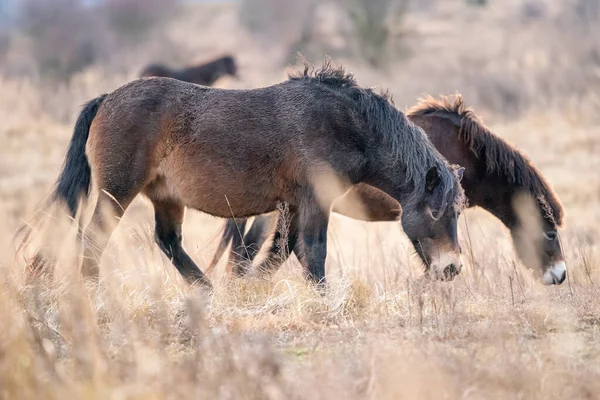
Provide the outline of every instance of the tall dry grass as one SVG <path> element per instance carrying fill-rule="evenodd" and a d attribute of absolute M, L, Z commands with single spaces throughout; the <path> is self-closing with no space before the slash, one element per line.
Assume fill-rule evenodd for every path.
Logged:
<path fill-rule="evenodd" d="M 77 256 L 72 225 L 53 219 L 47 243 L 57 257 L 53 282 L 27 283 L 22 275 L 26 260 L 14 254 L 13 233 L 47 192 L 57 176 L 79 104 L 134 77 L 139 66 L 158 54 L 151 45 L 129 56 L 137 61 L 122 71 L 99 63 L 75 75 L 71 81 L 49 91 L 34 80 L 15 76 L 0 79 L 0 270 L 0 398 L 263 398 L 394 398 L 541 398 L 596 398 L 600 390 L 600 297 L 597 290 L 600 283 L 600 178 L 598 104 L 593 66 L 550 49 L 562 42 L 547 39 L 562 33 L 548 27 L 562 4 L 551 1 L 522 21 L 522 1 L 473 8 L 462 1 L 428 2 L 429 6 L 406 13 L 405 39 L 412 49 L 411 57 L 380 72 L 353 58 L 340 58 L 364 84 L 389 87 L 400 107 L 412 104 L 419 93 L 464 92 L 467 101 L 488 119 L 491 130 L 522 148 L 546 176 L 565 205 L 567 225 L 561 231 L 569 269 L 568 281 L 560 287 L 545 287 L 515 259 L 507 230 L 482 209 L 467 210 L 459 221 L 464 269 L 452 284 L 427 281 L 397 223 L 365 224 L 339 216 L 332 216 L 327 270 L 332 289 L 323 297 L 304 282 L 296 259 L 289 260 L 271 281 L 240 281 L 226 276 L 223 264 L 212 274 L 216 292 L 211 296 L 187 286 L 153 242 L 152 211 L 142 199 L 134 202 L 119 225 L 102 261 L 102 282 L 95 287 L 84 285 L 75 269 Z M 282 48 L 257 42 L 240 26 L 234 5 L 190 7 L 180 19 L 164 28 L 165 36 L 178 44 L 181 60 L 192 61 L 231 51 L 239 58 L 241 81 L 219 80 L 220 87 L 255 87 L 280 81 L 285 75 L 274 61 L 285 58 Z M 185 247 L 202 268 L 208 264 L 215 248 L 222 222 L 190 210 L 184 223 Z M 317 10 L 318 27 L 333 47 L 344 48 L 343 38 L 325 22 L 337 20 L 330 6 Z M 594 43 L 592 35 L 584 36 L 574 54 L 584 54 Z M 7 56 L 14 61 L 14 47 Z"/>
<path fill-rule="evenodd" d="M 1 387 L 5 398 L 57 398 L 67 396 L 79 398 L 412 398 L 593 398 L 598 389 L 599 357 L 597 273 L 593 272 L 589 283 L 585 262 L 570 258 L 570 281 L 562 287 L 541 287 L 535 278 L 516 263 L 508 246 L 497 246 L 498 235 L 477 232 L 481 216 L 469 215 L 460 231 L 467 258 L 463 273 L 451 284 L 423 280 L 419 266 L 408 257 L 408 246 L 394 227 L 353 226 L 354 239 L 343 235 L 357 222 L 335 217 L 328 271 L 332 288 L 324 297 L 303 281 L 296 261 L 289 262 L 272 281 L 240 281 L 215 274 L 216 292 L 208 297 L 201 289 L 187 288 L 152 241 L 150 221 L 119 228 L 102 266 L 103 278 L 99 286 L 85 287 L 74 268 L 74 252 L 68 235 L 54 226 L 60 250 L 53 283 L 27 284 L 21 280 L 22 261 L 3 263 L 0 308 Z M 187 247 L 210 242 L 211 233 L 196 232 L 187 225 Z M 209 218 L 196 215 L 186 221 L 196 225 L 212 225 Z M 202 259 L 198 250 L 192 250 L 196 259 Z M 361 245 L 350 247 L 351 238 Z M 587 261 L 597 266 L 597 257 Z"/>

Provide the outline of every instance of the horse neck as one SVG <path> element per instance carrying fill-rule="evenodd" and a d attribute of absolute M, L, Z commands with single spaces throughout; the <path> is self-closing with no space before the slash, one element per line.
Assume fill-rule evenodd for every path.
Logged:
<path fill-rule="evenodd" d="M 504 180 L 496 177 L 488 177 L 481 180 L 479 180 L 472 183 L 472 188 L 469 195 L 469 206 L 479 206 L 485 209 L 495 216 L 508 228 L 512 231 L 517 228 L 517 211 L 513 205 L 515 197 L 522 189 L 515 187 Z"/>
<path fill-rule="evenodd" d="M 395 204 L 394 201 L 398 203 L 403 207 L 409 204 L 413 200 L 413 193 L 414 189 L 412 184 L 407 177 L 406 169 L 399 163 L 391 160 L 391 155 L 384 150 L 379 149 L 366 152 L 370 155 L 370 159 L 364 172 L 364 178 L 361 183 L 372 186 L 390 197 L 389 204 Z"/>
<path fill-rule="evenodd" d="M 557 228 L 555 221 L 551 217 L 547 216 L 547 211 L 537 198 L 537 194 L 532 192 L 526 188 L 509 181 L 506 177 L 489 176 L 480 182 L 475 184 L 475 189 L 472 190 L 472 204 L 469 206 L 479 206 L 487 210 L 498 218 L 512 233 L 519 228 L 519 215 L 524 205 L 520 202 L 519 197 L 523 194 L 529 195 L 542 219 L 544 230 L 553 229 Z"/>

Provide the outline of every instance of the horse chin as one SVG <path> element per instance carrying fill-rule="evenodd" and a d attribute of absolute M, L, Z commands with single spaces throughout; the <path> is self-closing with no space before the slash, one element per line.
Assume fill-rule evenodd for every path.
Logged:
<path fill-rule="evenodd" d="M 549 285 L 554 285 L 554 284 L 558 285 L 563 283 L 566 278 L 566 271 L 567 273 L 566 263 L 563 261 L 559 261 L 548 267 L 543 275 L 542 280 L 544 284 Z"/>

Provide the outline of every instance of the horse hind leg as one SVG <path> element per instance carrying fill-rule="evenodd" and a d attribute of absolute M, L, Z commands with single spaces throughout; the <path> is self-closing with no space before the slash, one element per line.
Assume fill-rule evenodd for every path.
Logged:
<path fill-rule="evenodd" d="M 90 222 L 80 234 L 82 238 L 84 249 L 82 267 L 82 273 L 85 277 L 99 279 L 99 262 L 113 232 L 127 208 L 143 187 L 147 172 L 146 168 L 132 168 L 123 164 L 120 159 L 118 163 L 110 159 L 99 158 L 102 162 L 98 161 L 92 165 L 92 176 L 97 177 L 94 185 L 98 191 L 98 198 Z M 122 171 L 127 171 L 129 167 L 133 172 L 124 176 Z M 102 165 L 94 170 L 94 165 Z"/>
<path fill-rule="evenodd" d="M 184 206 L 178 202 L 173 200 L 163 200 L 151 199 L 153 203 L 155 211 L 155 239 L 158 245 L 163 252 L 172 262 L 183 277 L 189 284 L 193 284 L 197 282 L 208 288 L 212 288 L 210 281 L 189 256 L 182 247 L 182 225 L 184 214 Z"/>
<path fill-rule="evenodd" d="M 84 248 L 81 271 L 82 275 L 87 279 L 98 280 L 99 276 L 99 264 L 103 253 L 108 244 L 112 233 L 116 227 L 125 210 L 135 195 L 134 195 L 120 201 L 106 192 L 102 191 L 99 196 L 90 221 L 84 229 L 81 229 L 79 234 Z"/>

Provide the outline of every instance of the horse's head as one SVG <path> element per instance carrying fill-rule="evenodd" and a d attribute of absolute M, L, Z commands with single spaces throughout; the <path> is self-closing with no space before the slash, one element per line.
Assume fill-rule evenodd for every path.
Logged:
<path fill-rule="evenodd" d="M 548 285 L 553 284 L 562 284 L 566 278 L 566 264 L 562 250 L 560 239 L 557 228 L 555 225 L 544 220 L 542 235 L 543 239 L 540 240 L 544 243 L 540 246 L 539 257 L 543 267 L 543 282 Z"/>
<path fill-rule="evenodd" d="M 512 230 L 513 243 L 519 257 L 527 267 L 537 271 L 541 271 L 543 283 L 550 285 L 563 283 L 566 278 L 566 264 L 556 223 L 552 217 L 545 211 L 543 203 L 534 201 L 529 195 L 521 195 L 516 200 L 515 208 L 518 212 L 518 223 Z"/>
<path fill-rule="evenodd" d="M 426 266 L 427 271 L 436 278 L 446 281 L 452 280 L 461 270 L 462 264 L 460 255 L 461 251 L 457 236 L 457 221 L 464 204 L 464 196 L 460 183 L 465 168 L 454 168 L 454 173 L 442 172 L 436 167 L 432 167 L 427 171 L 424 190 L 420 191 L 422 196 L 407 207 L 403 207 L 402 220 L 403 229 L 413 244 L 417 253 Z"/>
<path fill-rule="evenodd" d="M 233 77 L 237 77 L 237 65 L 234 58 L 231 56 L 224 56 L 222 60 L 222 65 L 223 71 L 225 74 L 230 75 Z"/>

